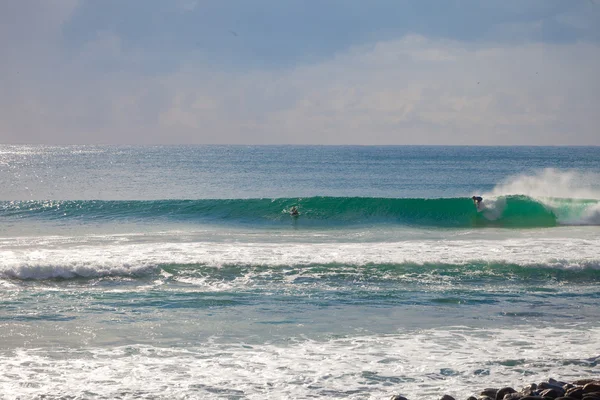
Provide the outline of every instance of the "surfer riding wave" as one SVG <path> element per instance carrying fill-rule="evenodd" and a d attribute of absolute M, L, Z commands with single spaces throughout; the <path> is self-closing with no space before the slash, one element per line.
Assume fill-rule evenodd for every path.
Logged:
<path fill-rule="evenodd" d="M 482 206 L 483 206 L 482 201 L 483 203 L 483 198 L 480 196 L 472 196 L 472 199 L 478 211 L 481 210 Z"/>

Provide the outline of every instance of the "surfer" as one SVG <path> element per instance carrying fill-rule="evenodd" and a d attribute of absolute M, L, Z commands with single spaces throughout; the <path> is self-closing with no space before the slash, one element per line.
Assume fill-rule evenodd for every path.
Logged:
<path fill-rule="evenodd" d="M 480 196 L 472 196 L 472 199 L 474 203 L 475 204 L 478 211 L 480 211 L 481 210 L 483 198 Z"/>
<path fill-rule="evenodd" d="M 299 214 L 299 213 L 296 206 L 293 206 L 290 211 L 290 215 L 293 216 L 298 216 Z"/>

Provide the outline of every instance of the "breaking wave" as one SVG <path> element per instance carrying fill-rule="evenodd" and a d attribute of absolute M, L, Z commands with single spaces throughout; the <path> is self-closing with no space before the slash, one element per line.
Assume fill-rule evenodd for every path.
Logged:
<path fill-rule="evenodd" d="M 560 225 L 600 225 L 600 200 L 573 198 L 536 198 L 525 195 L 499 195 L 485 198 L 478 210 L 470 198 L 376 198 L 354 197 L 325 197 L 258 199 L 212 199 L 190 200 L 116 201 L 0 201 L 0 218 L 76 221 L 82 223 L 147 221 L 160 220 L 199 223 L 221 223 L 239 225 L 272 226 L 293 223 L 311 227 L 340 227 L 367 224 L 392 224 L 412 226 L 453 227 L 512 227 L 525 228 L 548 227 Z M 298 207 L 300 214 L 298 218 L 292 219 L 288 211 L 294 206 Z"/>

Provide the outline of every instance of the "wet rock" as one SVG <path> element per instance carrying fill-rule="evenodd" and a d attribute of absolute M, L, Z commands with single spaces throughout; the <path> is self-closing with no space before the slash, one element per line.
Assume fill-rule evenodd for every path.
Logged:
<path fill-rule="evenodd" d="M 540 394 L 540 396 L 544 397 L 548 397 L 554 399 L 555 399 L 564 395 L 564 389 L 563 391 L 561 387 L 560 393 L 558 390 L 554 389 L 549 389 L 543 390 Z"/>
<path fill-rule="evenodd" d="M 596 382 L 599 380 L 595 379 L 591 378 L 593 379 L 583 379 L 577 380 L 572 382 L 573 384 L 579 386 L 583 386 L 589 383 Z"/>
<path fill-rule="evenodd" d="M 478 396 L 471 396 L 466 400 L 600 400 L 600 379 L 581 379 L 571 382 L 567 382 L 549 378 L 546 382 L 542 382 L 538 384 L 533 383 L 524 387 L 518 392 L 511 387 L 506 386 L 499 389 L 495 388 L 487 388 L 482 390 Z M 399 394 L 391 396 L 390 400 L 408 400 L 407 398 Z M 439 400 L 456 400 L 451 396 L 446 394 Z"/>
<path fill-rule="evenodd" d="M 567 389 L 566 396 L 571 397 L 577 399 L 582 399 L 583 395 L 583 388 L 581 387 L 575 387 L 568 390 Z"/>
<path fill-rule="evenodd" d="M 523 394 L 523 396 L 532 395 L 537 389 L 537 384 L 533 383 L 529 385 L 522 388 L 519 392 Z"/>
<path fill-rule="evenodd" d="M 583 388 L 583 392 L 586 393 L 596 392 L 600 392 L 600 382 L 592 382 L 585 384 Z"/>
<path fill-rule="evenodd" d="M 563 386 L 567 384 L 567 382 L 559 381 L 556 380 L 552 378 L 549 378 L 548 381 L 551 385 L 552 384 L 563 387 Z"/>
<path fill-rule="evenodd" d="M 561 385 L 554 384 L 549 382 L 543 382 L 538 385 L 538 389 L 546 390 L 547 389 L 554 389 L 559 391 L 559 393 L 564 394 L 564 390 Z"/>
<path fill-rule="evenodd" d="M 514 392 L 516 393 L 512 393 L 506 394 L 503 398 L 503 400 L 520 400 L 521 398 L 526 396 L 524 393 L 520 392 Z"/>
<path fill-rule="evenodd" d="M 530 395 L 528 396 L 522 397 L 521 400 L 545 400 L 545 398 L 541 396 Z"/>
<path fill-rule="evenodd" d="M 480 393 L 481 396 L 485 396 L 490 398 L 494 400 L 499 389 L 495 388 L 484 388 Z"/>
<path fill-rule="evenodd" d="M 505 395 L 509 394 L 516 393 L 516 390 L 511 387 L 505 387 L 498 390 L 495 397 L 495 400 L 502 400 L 504 399 Z"/>

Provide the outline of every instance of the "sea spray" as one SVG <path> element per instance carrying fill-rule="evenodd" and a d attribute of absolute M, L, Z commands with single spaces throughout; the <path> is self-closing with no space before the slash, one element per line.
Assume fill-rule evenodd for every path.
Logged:
<path fill-rule="evenodd" d="M 485 194 L 485 197 L 497 197 L 511 195 L 524 195 L 535 199 L 542 198 L 590 199 L 600 200 L 600 174 L 587 171 L 587 172 L 575 170 L 560 170 L 552 168 L 537 170 L 527 174 L 521 174 L 509 176 L 497 184 L 491 192 Z"/>
<path fill-rule="evenodd" d="M 600 174 L 573 170 L 559 170 L 551 168 L 547 168 L 527 174 L 521 174 L 508 177 L 496 185 L 492 191 L 484 194 L 485 204 L 484 214 L 488 220 L 496 220 L 509 217 L 504 211 L 509 198 L 514 202 L 518 199 L 524 200 L 528 203 L 529 211 L 524 213 L 530 216 L 543 214 L 542 209 L 555 217 L 556 225 L 600 225 Z"/>

